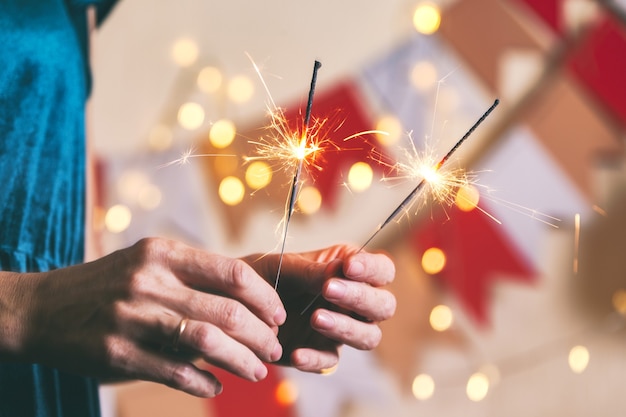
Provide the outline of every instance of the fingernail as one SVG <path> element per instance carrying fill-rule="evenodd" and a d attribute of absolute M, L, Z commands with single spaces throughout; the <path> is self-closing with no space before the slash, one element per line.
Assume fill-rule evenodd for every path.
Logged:
<path fill-rule="evenodd" d="M 321 329 L 328 330 L 333 328 L 335 324 L 335 320 L 329 314 L 324 312 L 319 312 L 316 318 L 316 323 L 317 327 Z"/>
<path fill-rule="evenodd" d="M 267 368 L 262 364 L 259 364 L 255 370 L 255 371 L 254 375 L 257 381 L 259 381 L 263 379 L 267 376 L 268 372 Z"/>
<path fill-rule="evenodd" d="M 326 297 L 332 299 L 338 299 L 342 298 L 345 294 L 347 290 L 347 286 L 342 281 L 336 280 L 331 280 L 328 284 L 326 291 Z"/>
<path fill-rule="evenodd" d="M 353 262 L 350 262 L 346 271 L 346 275 L 349 276 L 356 277 L 360 276 L 364 273 L 365 267 L 363 263 L 359 261 L 355 260 L 351 261 Z"/>
<path fill-rule="evenodd" d="M 215 390 L 215 395 L 218 395 L 222 393 L 223 389 L 223 385 L 220 383 L 219 382 Z"/>
<path fill-rule="evenodd" d="M 282 348 L 281 344 L 278 342 L 276 342 L 276 343 L 273 350 L 271 355 L 270 358 L 272 362 L 278 361 L 281 358 L 283 349 Z"/>
<path fill-rule="evenodd" d="M 284 308 L 282 306 L 278 306 L 275 311 L 273 319 L 274 319 L 275 324 L 279 326 L 283 324 L 285 324 L 284 323 L 286 319 L 286 312 Z"/>

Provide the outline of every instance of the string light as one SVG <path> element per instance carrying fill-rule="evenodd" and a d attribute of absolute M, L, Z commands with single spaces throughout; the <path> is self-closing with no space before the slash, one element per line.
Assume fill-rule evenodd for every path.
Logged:
<path fill-rule="evenodd" d="M 126 206 L 121 204 L 117 204 L 109 208 L 105 216 L 105 226 L 109 232 L 114 233 L 120 233 L 127 229 L 130 224 L 132 219 L 132 215 L 130 209 Z"/>
<path fill-rule="evenodd" d="M 272 178 L 272 169 L 266 162 L 262 161 L 255 161 L 250 164 L 246 170 L 245 175 L 245 180 L 247 185 L 251 188 L 255 190 L 261 189 L 267 186 L 271 182 Z"/>
<path fill-rule="evenodd" d="M 444 252 L 440 249 L 435 247 L 431 247 L 423 253 L 421 262 L 423 270 L 428 274 L 433 275 L 438 273 L 442 271 L 445 266 L 446 262 L 446 257 Z"/>
<path fill-rule="evenodd" d="M 485 398 L 489 390 L 489 380 L 487 376 L 481 372 L 477 372 L 470 376 L 466 386 L 466 393 L 469 399 L 476 402 L 481 401 Z"/>
<path fill-rule="evenodd" d="M 435 66 L 432 62 L 424 60 L 415 64 L 411 71 L 410 78 L 412 84 L 419 92 L 427 92 L 437 85 L 439 78 L 437 70 Z"/>
<path fill-rule="evenodd" d="M 432 328 L 437 331 L 442 332 L 448 330 L 451 326 L 453 322 L 453 315 L 451 310 L 448 306 L 444 305 L 436 305 L 431 311 L 429 318 L 429 322 Z"/>
<path fill-rule="evenodd" d="M 236 134 L 236 127 L 234 123 L 230 120 L 226 119 L 220 119 L 213 123 L 209 132 L 209 140 L 212 145 L 218 149 L 222 149 L 228 147 L 234 141 Z"/>
<path fill-rule="evenodd" d="M 275 392 L 275 396 L 276 400 L 280 405 L 285 406 L 289 406 L 295 403 L 297 399 L 298 395 L 298 390 L 296 385 L 291 380 L 285 379 L 280 382 L 277 386 Z"/>
<path fill-rule="evenodd" d="M 239 178 L 232 176 L 228 176 L 221 181 L 218 189 L 218 193 L 221 200 L 227 205 L 234 206 L 238 204 L 242 201 L 245 194 L 245 188 L 243 184 Z"/>
<path fill-rule="evenodd" d="M 413 380 L 411 389 L 413 394 L 416 399 L 421 400 L 426 400 L 432 397 L 434 393 L 435 389 L 435 384 L 433 379 L 430 375 L 426 374 L 419 374 Z"/>
<path fill-rule="evenodd" d="M 350 187 L 353 191 L 360 192 L 367 190 L 371 185 L 373 177 L 373 171 L 370 165 L 365 162 L 357 162 L 351 166 L 348 175 L 348 183 Z"/>
<path fill-rule="evenodd" d="M 229 81 L 227 90 L 228 96 L 233 102 L 238 103 L 244 103 L 250 100 L 254 93 L 254 85 L 250 78 L 242 75 L 243 76 L 237 76 Z"/>
<path fill-rule="evenodd" d="M 208 94 L 214 93 L 218 91 L 222 84 L 223 78 L 221 71 L 215 67 L 209 66 L 203 68 L 199 73 L 197 79 L 197 84 L 200 90 Z"/>
<path fill-rule="evenodd" d="M 568 357 L 568 362 L 570 367 L 573 372 L 579 374 L 585 371 L 588 365 L 590 357 L 588 349 L 583 346 L 579 345 L 573 347 L 570 351 Z"/>
<path fill-rule="evenodd" d="M 187 102 L 180 107 L 177 115 L 177 119 L 180 125 L 184 128 L 188 130 L 194 130 L 198 128 L 203 124 L 205 116 L 204 110 L 200 104 L 192 102 Z"/>
<path fill-rule="evenodd" d="M 305 214 L 310 215 L 316 213 L 321 207 L 322 202 L 322 198 L 321 194 L 317 188 L 313 186 L 306 186 L 302 188 L 298 197 L 297 204 L 300 211 Z"/>
<path fill-rule="evenodd" d="M 379 143 L 384 146 L 390 146 L 395 144 L 399 141 L 402 136 L 403 132 L 402 124 L 397 117 L 390 115 L 387 115 L 380 117 L 376 124 L 376 130 L 383 132 L 387 132 L 387 135 L 380 134 L 376 134 L 376 138 Z"/>
<path fill-rule="evenodd" d="M 416 30 L 420 33 L 427 35 L 435 33 L 439 28 L 441 20 L 441 16 L 439 8 L 435 5 L 431 3 L 422 3 L 416 7 L 413 17 L 413 23 Z"/>
<path fill-rule="evenodd" d="M 188 67 L 195 63 L 199 55 L 199 49 L 197 43 L 193 39 L 189 38 L 181 38 L 176 41 L 173 46 L 172 51 L 172 58 L 176 64 L 182 67 Z"/>

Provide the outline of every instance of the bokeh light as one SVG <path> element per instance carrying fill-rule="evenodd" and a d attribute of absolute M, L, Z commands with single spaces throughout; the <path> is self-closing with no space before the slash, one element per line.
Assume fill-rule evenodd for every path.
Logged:
<path fill-rule="evenodd" d="M 453 323 L 453 317 L 452 310 L 448 306 L 444 305 L 436 305 L 431 311 L 429 318 L 429 323 L 433 329 L 440 332 L 445 331 L 449 329 Z"/>
<path fill-rule="evenodd" d="M 167 126 L 159 124 L 153 127 L 150 131 L 148 137 L 148 144 L 151 149 L 157 151 L 162 151 L 166 150 L 170 148 L 173 142 L 173 135 L 171 129 Z"/>
<path fill-rule="evenodd" d="M 221 71 L 217 67 L 207 66 L 202 69 L 199 73 L 197 79 L 197 83 L 200 90 L 208 94 L 214 93 L 218 91 L 222 84 L 223 78 Z"/>
<path fill-rule="evenodd" d="M 476 208 L 479 202 L 480 198 L 480 194 L 476 186 L 470 185 L 466 185 L 458 188 L 455 198 L 455 205 L 461 210 L 465 212 L 469 212 Z"/>
<path fill-rule="evenodd" d="M 472 375 L 469 379 L 466 386 L 466 393 L 468 398 L 473 401 L 477 402 L 483 400 L 486 396 L 489 390 L 490 385 L 489 380 L 487 376 L 481 372 L 477 372 Z"/>
<path fill-rule="evenodd" d="M 117 194 L 122 201 L 128 203 L 136 203 L 138 195 L 141 189 L 146 186 L 150 182 L 146 173 L 136 169 L 124 171 L 117 180 L 116 185 Z"/>
<path fill-rule="evenodd" d="M 112 233 L 118 233 L 122 232 L 128 228 L 131 222 L 132 218 L 132 214 L 130 209 L 126 206 L 121 204 L 117 204 L 109 208 L 106 213 L 104 222 L 107 230 Z"/>
<path fill-rule="evenodd" d="M 435 87 L 438 82 L 438 74 L 437 69 L 432 62 L 425 60 L 415 64 L 411 71 L 410 78 L 412 84 L 419 92 L 426 92 Z"/>
<path fill-rule="evenodd" d="M 626 315 L 626 290 L 622 289 L 617 289 L 619 290 L 615 291 L 612 297 L 612 302 L 614 309 L 618 312 L 623 315 Z"/>
<path fill-rule="evenodd" d="M 422 3 L 416 7 L 413 17 L 413 23 L 416 30 L 420 33 L 427 35 L 435 33 L 439 28 L 441 20 L 441 14 L 439 8 L 435 5 L 431 3 Z"/>
<path fill-rule="evenodd" d="M 230 176 L 225 178 L 221 181 L 219 186 L 218 193 L 220 198 L 225 204 L 229 205 L 234 206 L 238 204 L 242 201 L 245 194 L 245 189 L 244 185 L 240 179 L 234 176 Z"/>
<path fill-rule="evenodd" d="M 213 123 L 209 132 L 209 140 L 212 145 L 218 149 L 222 149 L 228 147 L 234 141 L 236 134 L 236 127 L 234 123 L 230 120 L 226 119 L 220 119 Z"/>
<path fill-rule="evenodd" d="M 412 392 L 415 398 L 419 400 L 426 400 L 432 397 L 434 393 L 435 387 L 434 381 L 430 375 L 424 374 L 418 374 L 414 379 L 412 383 Z"/>
<path fill-rule="evenodd" d="M 199 55 L 199 48 L 197 44 L 193 39 L 189 38 L 181 38 L 176 41 L 173 46 L 172 51 L 172 58 L 176 64 L 182 67 L 188 67 L 195 63 Z"/>
<path fill-rule="evenodd" d="M 245 180 L 247 185 L 251 188 L 257 190 L 265 187 L 271 182 L 272 176 L 272 170 L 270 166 L 265 162 L 261 161 L 255 161 L 250 164 L 247 168 L 245 174 Z"/>
<path fill-rule="evenodd" d="M 371 185 L 373 177 L 373 171 L 370 165 L 364 162 L 357 162 L 351 166 L 348 175 L 348 183 L 350 187 L 353 191 L 360 192 L 367 190 Z"/>
<path fill-rule="evenodd" d="M 289 406 L 294 404 L 297 399 L 298 395 L 298 390 L 296 384 L 292 381 L 285 379 L 280 382 L 276 387 L 275 396 L 277 403 L 283 406 Z"/>
<path fill-rule="evenodd" d="M 421 262 L 423 270 L 428 274 L 433 275 L 438 273 L 442 271 L 445 266 L 446 262 L 446 258 L 445 254 L 440 248 L 433 247 L 426 250 L 423 255 Z"/>
<path fill-rule="evenodd" d="M 162 194 L 159 188 L 153 184 L 145 184 L 139 191 L 137 198 L 137 202 L 140 207 L 145 210 L 148 211 L 156 209 L 160 205 L 162 198 Z"/>
<path fill-rule="evenodd" d="M 242 75 L 243 76 L 237 76 L 230 80 L 227 88 L 228 96 L 233 102 L 238 103 L 244 103 L 250 100 L 254 93 L 254 85 L 250 78 Z"/>
<path fill-rule="evenodd" d="M 579 374 L 585 371 L 589 363 L 590 355 L 588 349 L 583 346 L 579 345 L 573 347 L 570 351 L 568 357 L 568 362 L 570 367 L 573 372 Z"/>
<path fill-rule="evenodd" d="M 398 118 L 392 115 L 385 115 L 378 120 L 376 124 L 376 130 L 377 130 L 389 133 L 386 135 L 380 134 L 376 134 L 376 138 L 379 143 L 384 146 L 388 146 L 396 144 L 400 139 L 403 133 L 402 125 Z"/>
<path fill-rule="evenodd" d="M 329 368 L 326 368 L 321 370 L 321 374 L 324 375 L 328 376 L 333 374 L 336 373 L 337 370 L 339 365 L 338 366 L 338 363 L 333 366 Z"/>
<path fill-rule="evenodd" d="M 313 186 L 307 186 L 303 187 L 298 196 L 297 203 L 298 207 L 302 213 L 309 215 L 316 213 L 321 207 L 322 202 L 322 198 L 321 194 L 317 188 Z"/>
<path fill-rule="evenodd" d="M 205 115 L 204 109 L 198 103 L 192 102 L 187 102 L 182 105 L 179 109 L 177 116 L 177 120 L 182 127 L 188 130 L 194 130 L 198 128 L 202 125 L 204 121 Z"/>

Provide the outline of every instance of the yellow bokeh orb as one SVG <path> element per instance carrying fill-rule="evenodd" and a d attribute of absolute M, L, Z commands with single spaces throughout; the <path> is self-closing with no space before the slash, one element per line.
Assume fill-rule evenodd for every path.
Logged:
<path fill-rule="evenodd" d="M 295 383 L 289 380 L 283 380 L 277 385 L 275 393 L 275 398 L 278 404 L 285 406 L 293 405 L 297 399 L 298 395 L 298 391 L 297 387 Z"/>
<path fill-rule="evenodd" d="M 453 317 L 452 310 L 448 306 L 444 305 L 436 305 L 431 311 L 429 318 L 429 322 L 432 328 L 437 331 L 441 332 L 449 329 L 453 322 Z"/>
<path fill-rule="evenodd" d="M 445 266 L 446 262 L 446 257 L 444 252 L 440 248 L 432 247 L 427 249 L 422 256 L 421 264 L 424 271 L 429 274 L 432 275 L 436 274 L 442 271 Z"/>
<path fill-rule="evenodd" d="M 466 185 L 458 188 L 455 198 L 455 205 L 461 210 L 465 212 L 469 212 L 476 208 L 478 204 L 480 199 L 480 195 L 478 190 L 475 186 L 471 185 Z"/>
<path fill-rule="evenodd" d="M 182 67 L 188 67 L 195 63 L 199 55 L 199 48 L 195 40 L 188 38 L 181 38 L 176 41 L 173 46 L 172 51 L 172 58 L 176 64 Z"/>
<path fill-rule="evenodd" d="M 265 187 L 271 182 L 272 178 L 272 170 L 270 166 L 265 162 L 261 161 L 255 161 L 248 166 L 246 170 L 245 177 L 246 184 L 251 188 L 257 190 Z"/>
<path fill-rule="evenodd" d="M 170 148 L 173 142 L 173 135 L 171 129 L 167 126 L 159 124 L 153 127 L 150 131 L 148 137 L 148 141 L 149 147 L 153 150 L 158 151 L 162 151 L 166 150 Z"/>
<path fill-rule="evenodd" d="M 209 66 L 202 69 L 199 73 L 197 79 L 197 83 L 200 90 L 208 94 L 217 92 L 222 84 L 223 77 L 221 71 L 215 67 Z"/>
<path fill-rule="evenodd" d="M 422 3 L 416 7 L 413 17 L 413 23 L 415 28 L 419 33 L 427 35 L 435 33 L 439 28 L 441 21 L 441 13 L 438 7 L 431 3 Z"/>
<path fill-rule="evenodd" d="M 432 62 L 424 60 L 416 63 L 412 69 L 410 76 L 411 83 L 418 91 L 425 92 L 430 90 L 437 85 L 438 79 L 438 73 L 436 67 Z"/>
<path fill-rule="evenodd" d="M 105 226 L 109 232 L 114 233 L 118 233 L 122 232 L 128 228 L 131 222 L 132 218 L 132 214 L 130 209 L 126 206 L 121 204 L 118 204 L 113 206 L 108 209 L 104 220 Z"/>
<path fill-rule="evenodd" d="M 360 192 L 367 190 L 371 185 L 373 177 L 373 171 L 370 165 L 364 162 L 357 162 L 351 166 L 348 175 L 348 183 L 350 187 L 353 191 Z"/>
<path fill-rule="evenodd" d="M 203 124 L 205 116 L 204 110 L 200 104 L 193 102 L 187 102 L 180 107 L 177 115 L 177 119 L 180 125 L 184 128 L 188 130 L 194 130 L 198 128 Z"/>
<path fill-rule="evenodd" d="M 618 312 L 623 315 L 626 315 L 626 290 L 622 289 L 617 289 L 619 290 L 615 291 L 612 297 L 612 302 L 614 309 Z"/>
<path fill-rule="evenodd" d="M 237 76 L 230 80 L 228 84 L 227 90 L 228 96 L 233 102 L 238 103 L 244 103 L 250 100 L 254 93 L 254 85 L 250 78 L 242 75 L 243 76 Z"/>
<path fill-rule="evenodd" d="M 303 187 L 298 196 L 297 204 L 299 209 L 302 213 L 310 215 L 316 213 L 321 207 L 322 202 L 322 198 L 321 194 L 318 189 L 312 186 L 306 186 L 308 187 Z"/>
<path fill-rule="evenodd" d="M 589 363 L 590 355 L 588 349 L 583 346 L 579 345 L 574 347 L 569 351 L 568 362 L 570 367 L 573 372 L 579 374 L 585 371 Z"/>
<path fill-rule="evenodd" d="M 434 393 L 435 387 L 434 381 L 430 375 L 424 374 L 419 374 L 413 380 L 411 389 L 413 394 L 416 399 L 421 400 L 426 400 L 432 397 Z"/>
<path fill-rule="evenodd" d="M 384 146 L 388 146 L 396 144 L 400 139 L 403 133 L 402 125 L 400 121 L 397 117 L 390 115 L 384 115 L 377 121 L 376 126 L 376 130 L 382 131 L 387 133 L 386 135 L 382 134 L 376 134 L 376 138 L 379 143 Z"/>
<path fill-rule="evenodd" d="M 230 120 L 226 119 L 220 119 L 213 123 L 209 132 L 209 140 L 212 145 L 218 149 L 222 149 L 227 147 L 232 144 L 235 138 L 236 134 L 236 127 L 234 123 Z"/>
<path fill-rule="evenodd" d="M 160 205 L 162 198 L 162 194 L 159 188 L 153 184 L 147 184 L 141 188 L 137 196 L 137 202 L 140 207 L 145 210 L 148 211 L 156 209 Z"/>
<path fill-rule="evenodd" d="M 490 384 L 488 377 L 484 374 L 480 372 L 472 374 L 469 379 L 466 386 L 466 393 L 469 399 L 476 402 L 483 400 L 486 396 L 489 390 Z"/>
<path fill-rule="evenodd" d="M 222 201 L 226 204 L 232 206 L 239 204 L 243 200 L 245 193 L 245 189 L 244 185 L 240 179 L 234 176 L 230 176 L 223 179 L 220 183 L 218 191 L 219 196 Z"/>

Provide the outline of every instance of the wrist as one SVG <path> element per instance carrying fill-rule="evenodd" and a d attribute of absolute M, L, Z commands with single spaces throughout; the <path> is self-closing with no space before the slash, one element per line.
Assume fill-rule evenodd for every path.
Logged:
<path fill-rule="evenodd" d="M 25 350 L 29 319 L 29 313 L 32 309 L 33 295 L 41 274 L 33 273 L 0 272 L 0 361 L 19 361 L 27 358 Z"/>

